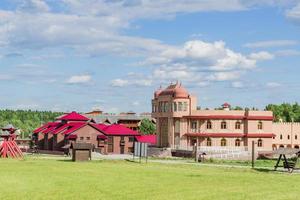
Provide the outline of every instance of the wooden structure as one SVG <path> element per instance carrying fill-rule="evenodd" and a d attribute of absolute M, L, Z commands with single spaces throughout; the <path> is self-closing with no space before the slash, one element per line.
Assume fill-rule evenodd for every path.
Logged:
<path fill-rule="evenodd" d="M 276 171 L 278 167 L 282 167 L 286 169 L 291 173 L 296 169 L 300 169 L 298 168 L 296 168 L 296 166 L 298 159 L 300 156 L 300 151 L 299 149 L 287 148 L 280 148 L 277 150 L 273 151 L 273 154 L 279 155 L 278 159 L 274 168 L 275 168 Z M 292 156 L 295 155 L 295 160 L 288 160 L 287 156 Z M 284 165 L 279 165 L 282 160 L 283 164 Z"/>
<path fill-rule="evenodd" d="M 12 125 L 7 125 L 6 127 L 2 128 L 2 131 L 4 131 L 4 134 L 0 135 L 1 138 L 3 138 L 3 140 L 1 144 L 0 145 L 0 157 L 3 158 L 23 158 L 23 156 L 22 152 L 17 144 L 15 140 L 18 135 L 15 134 L 16 130 Z"/>
<path fill-rule="evenodd" d="M 74 143 L 71 145 L 72 153 L 72 160 L 75 161 L 86 161 L 91 160 L 91 153 L 93 146 L 91 143 Z"/>

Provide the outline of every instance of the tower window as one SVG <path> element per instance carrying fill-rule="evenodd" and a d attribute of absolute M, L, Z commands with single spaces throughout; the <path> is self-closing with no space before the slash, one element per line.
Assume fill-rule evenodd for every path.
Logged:
<path fill-rule="evenodd" d="M 237 121 L 235 124 L 235 129 L 241 129 L 241 122 Z"/>
<path fill-rule="evenodd" d="M 207 123 L 207 129 L 212 129 L 212 122 L 208 120 Z"/>
<path fill-rule="evenodd" d="M 261 130 L 263 129 L 263 124 L 260 120 L 258 123 L 258 129 Z"/>
<path fill-rule="evenodd" d="M 187 109 L 188 105 L 187 107 L 187 102 L 183 102 L 183 110 L 186 111 L 187 111 Z"/>
<path fill-rule="evenodd" d="M 192 132 L 195 132 L 197 129 L 197 121 L 191 121 L 191 128 Z"/>
<path fill-rule="evenodd" d="M 236 139 L 235 142 L 235 146 L 239 147 L 241 142 L 240 139 Z"/>
<path fill-rule="evenodd" d="M 263 146 L 263 142 L 262 139 L 259 139 L 257 145 L 258 147 L 262 147 Z"/>
<path fill-rule="evenodd" d="M 183 108 L 183 104 L 184 103 L 180 102 L 178 104 L 178 111 L 182 111 L 183 110 L 182 106 Z"/>
<path fill-rule="evenodd" d="M 222 138 L 221 141 L 221 146 L 226 146 L 227 144 L 227 142 L 225 138 Z"/>
<path fill-rule="evenodd" d="M 177 103 L 175 101 L 173 104 L 173 111 L 176 112 L 177 110 Z"/>
<path fill-rule="evenodd" d="M 210 138 L 207 138 L 207 146 L 212 146 L 212 142 Z"/>
<path fill-rule="evenodd" d="M 224 121 L 222 121 L 221 124 L 221 129 L 227 129 L 227 123 Z"/>

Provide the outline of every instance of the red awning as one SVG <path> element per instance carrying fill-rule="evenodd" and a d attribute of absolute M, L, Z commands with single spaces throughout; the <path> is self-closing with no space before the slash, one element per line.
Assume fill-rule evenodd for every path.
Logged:
<path fill-rule="evenodd" d="M 106 140 L 107 138 L 107 136 L 103 135 L 98 135 L 97 138 L 99 139 Z"/>

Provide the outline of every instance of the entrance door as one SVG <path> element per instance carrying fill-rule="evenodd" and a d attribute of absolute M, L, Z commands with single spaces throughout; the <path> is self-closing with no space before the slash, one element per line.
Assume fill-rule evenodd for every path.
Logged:
<path fill-rule="evenodd" d="M 120 154 L 124 154 L 125 144 L 124 136 L 121 136 L 120 143 Z"/>
<path fill-rule="evenodd" d="M 108 153 L 112 153 L 114 151 L 113 144 L 114 140 L 113 142 L 113 138 L 114 137 L 110 136 L 108 138 Z"/>

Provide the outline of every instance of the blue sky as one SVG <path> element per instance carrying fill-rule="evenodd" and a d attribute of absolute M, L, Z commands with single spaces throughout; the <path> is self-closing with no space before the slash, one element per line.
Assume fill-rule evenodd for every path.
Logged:
<path fill-rule="evenodd" d="M 295 102 L 300 100 L 300 83 L 299 79 L 300 69 L 300 0 L 277 1 L 273 0 L 188 0 L 184 1 L 180 0 L 91 0 L 87 1 L 73 0 L 0 0 L 0 88 L 1 94 L 0 109 L 28 109 L 66 111 L 76 110 L 83 112 L 98 108 L 108 112 L 117 112 L 133 110 L 137 112 L 150 111 L 153 92 L 161 85 L 165 88 L 170 82 L 180 81 L 193 94 L 198 95 L 198 104 L 202 107 L 217 107 L 226 101 L 234 105 L 263 108 L 270 103 Z"/>

